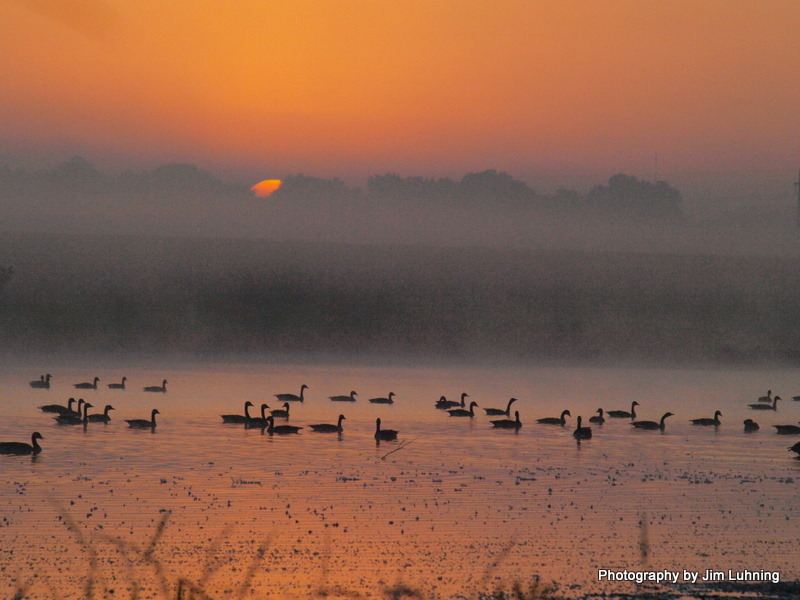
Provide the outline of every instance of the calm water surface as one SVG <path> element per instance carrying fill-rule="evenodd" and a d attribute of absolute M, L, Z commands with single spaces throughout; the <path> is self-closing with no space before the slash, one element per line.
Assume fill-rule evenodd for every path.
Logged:
<path fill-rule="evenodd" d="M 559 583 L 564 594 L 635 591 L 634 584 L 598 584 L 597 569 L 779 570 L 783 581 L 800 576 L 799 461 L 786 449 L 799 438 L 775 434 L 771 425 L 800 421 L 800 382 L 790 370 L 703 370 L 579 368 L 368 367 L 168 362 L 161 368 L 97 367 L 92 364 L 19 364 L 0 367 L 0 441 L 27 441 L 34 429 L 44 434 L 43 452 L 35 458 L 0 456 L 0 589 L 5 598 L 22 588 L 30 597 L 174 597 L 178 579 L 201 586 L 215 597 L 305 597 L 316 595 L 382 597 L 387 588 L 405 585 L 429 597 L 470 596 L 538 578 Z M 291 404 L 290 424 L 335 423 L 340 412 L 346 415 L 343 435 L 313 433 L 306 427 L 296 436 L 280 436 L 221 422 L 221 413 L 242 413 L 245 401 L 280 408 L 273 394 L 297 391 L 307 383 L 306 402 Z M 634 430 L 627 420 L 609 419 L 579 446 L 571 435 L 578 414 L 587 419 L 599 408 L 627 410 L 638 399 L 638 418 L 657 420 L 669 409 L 666 432 Z M 99 412 L 106 403 L 116 406 L 108 425 L 60 426 L 35 408 L 44 403 L 65 403 L 70 396 L 87 398 Z M 513 395 L 524 425 L 520 431 L 493 430 L 482 407 L 503 407 Z M 440 394 L 457 400 L 463 390 L 480 405 L 474 419 L 456 419 L 433 407 Z M 747 405 L 769 389 L 785 398 L 776 411 L 750 411 Z M 129 430 L 123 418 L 148 418 L 152 407 L 162 412 L 155 432 Z M 375 418 L 401 433 L 397 442 L 374 443 Z M 558 415 L 566 407 L 573 414 L 566 427 L 536 425 L 535 418 Z M 720 428 L 692 426 L 688 419 L 713 415 L 717 408 L 724 414 Z M 27 383 L 48 370 L 54 376 L 51 390 L 33 390 Z M 72 385 L 98 375 L 99 390 L 75 390 Z M 760 432 L 744 435 L 741 422 L 751 416 L 761 424 Z M 331 403 L 327 397 L 358 391 L 356 403 Z M 168 378 L 167 394 L 144 393 L 141 386 L 158 384 Z M 367 398 L 397 394 L 394 405 L 369 404 Z M 128 376 L 128 390 L 115 392 L 105 385 Z"/>

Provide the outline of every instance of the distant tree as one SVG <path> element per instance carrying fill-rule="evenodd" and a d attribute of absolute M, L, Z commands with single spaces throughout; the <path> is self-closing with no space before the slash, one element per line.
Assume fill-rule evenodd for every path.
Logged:
<path fill-rule="evenodd" d="M 653 183 L 623 174 L 616 174 L 610 178 L 607 185 L 594 186 L 589 192 L 588 201 L 590 206 L 605 210 L 611 210 L 632 216 L 682 218 L 681 201 L 681 194 L 664 181 Z"/>
<path fill-rule="evenodd" d="M 285 199 L 297 201 L 322 200 L 342 200 L 358 196 L 357 190 L 347 188 L 344 182 L 338 178 L 326 179 L 309 176 L 301 174 L 284 177 L 280 188 L 273 193 L 269 198 L 277 200 Z"/>
<path fill-rule="evenodd" d="M 388 199 L 399 200 L 407 199 L 426 200 L 441 200 L 452 199 L 457 195 L 458 187 L 454 181 L 448 178 L 437 179 L 418 177 L 410 177 L 404 178 L 396 174 L 388 174 L 384 175 L 375 175 L 370 177 L 367 184 L 367 192 L 370 197 L 384 200 Z"/>
<path fill-rule="evenodd" d="M 93 195 L 105 192 L 108 188 L 108 179 L 97 168 L 82 157 L 76 156 L 62 163 L 51 170 L 42 172 L 33 178 L 49 191 L 55 193 L 62 193 L 68 195 Z"/>
<path fill-rule="evenodd" d="M 491 169 L 476 173 L 470 173 L 464 176 L 459 184 L 459 189 L 464 196 L 470 198 L 495 199 L 521 201 L 529 200 L 535 197 L 535 192 L 524 183 L 515 179 L 509 174 Z"/>

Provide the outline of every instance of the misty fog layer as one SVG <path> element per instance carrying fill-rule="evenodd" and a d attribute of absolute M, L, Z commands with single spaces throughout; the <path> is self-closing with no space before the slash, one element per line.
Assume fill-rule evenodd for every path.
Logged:
<path fill-rule="evenodd" d="M 420 360 L 443 358 L 515 361 L 558 359 L 692 363 L 696 361 L 797 363 L 800 359 L 800 259 L 722 257 L 505 249 L 476 249 L 210 239 L 4 234 L 0 236 L 1 260 L 14 266 L 14 273 L 0 288 L 0 346 L 9 353 L 174 351 L 203 354 L 256 353 L 267 356 L 310 358 L 335 355 Z"/>
<path fill-rule="evenodd" d="M 459 180 L 406 177 L 389 174 L 370 177 L 364 190 L 348 187 L 342 180 L 299 175 L 285 177 L 283 186 L 269 198 L 256 198 L 245 185 L 224 183 L 194 165 L 173 164 L 138 173 L 127 172 L 114 176 L 102 173 L 83 159 L 75 158 L 52 169 L 32 173 L 0 165 L 0 231 L 87 234 L 177 236 L 404 245 L 554 249 L 695 254 L 774 255 L 800 255 L 794 198 L 789 197 L 781 209 L 760 207 L 756 198 L 751 206 L 706 205 L 701 209 L 664 181 L 652 183 L 621 173 L 581 194 L 564 188 L 553 194 L 542 194 L 507 174 L 491 170 L 467 174 Z"/>

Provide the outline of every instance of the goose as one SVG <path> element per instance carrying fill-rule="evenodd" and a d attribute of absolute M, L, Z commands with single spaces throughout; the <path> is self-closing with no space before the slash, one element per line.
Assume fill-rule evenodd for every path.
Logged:
<path fill-rule="evenodd" d="M 713 418 L 704 418 L 692 419 L 691 422 L 695 425 L 708 426 L 712 426 L 716 427 L 720 425 L 719 416 L 723 416 L 720 410 L 716 410 Z"/>
<path fill-rule="evenodd" d="M 267 431 L 269 435 L 278 434 L 282 435 L 285 434 L 297 434 L 302 427 L 287 425 L 282 425 L 274 426 L 274 418 L 271 416 L 267 416 L 267 425 L 268 423 Z"/>
<path fill-rule="evenodd" d="M 446 396 L 442 395 L 435 405 L 435 409 L 445 409 L 452 408 L 451 401 L 446 400 Z M 459 403 L 454 403 L 457 405 Z"/>
<path fill-rule="evenodd" d="M 338 418 L 338 425 L 328 424 L 316 424 L 308 426 L 313 430 L 311 431 L 326 433 L 340 433 L 343 431 L 342 422 L 346 417 L 340 414 Z"/>
<path fill-rule="evenodd" d="M 148 386 L 143 388 L 143 391 L 148 392 L 158 392 L 165 393 L 167 390 L 166 385 L 167 387 L 167 381 L 168 380 L 164 379 L 161 386 Z"/>
<path fill-rule="evenodd" d="M 111 410 L 115 410 L 112 405 L 106 405 L 102 414 L 93 414 L 88 416 L 88 422 L 97 422 L 108 423 L 111 419 L 108 413 Z"/>
<path fill-rule="evenodd" d="M 110 389 L 118 389 L 125 390 L 126 385 L 127 377 L 123 376 L 120 383 L 111 383 L 106 386 Z"/>
<path fill-rule="evenodd" d="M 376 441 L 388 441 L 397 439 L 398 432 L 394 430 L 381 429 L 381 419 L 377 417 L 376 422 L 376 429 L 374 437 L 375 437 Z"/>
<path fill-rule="evenodd" d="M 573 433 L 573 437 L 578 441 L 592 438 L 592 429 L 589 427 L 582 427 L 582 417 L 579 415 L 577 418 L 577 426 Z"/>
<path fill-rule="evenodd" d="M 356 401 L 355 395 L 356 397 L 357 393 L 355 391 L 351 391 L 349 395 L 341 395 L 333 396 L 329 397 L 330 400 L 336 402 L 352 402 Z"/>
<path fill-rule="evenodd" d="M 40 389 L 50 389 L 50 384 L 51 374 L 47 373 L 46 375 L 42 375 L 39 380 L 30 381 L 29 384 L 31 388 Z"/>
<path fill-rule="evenodd" d="M 447 411 L 451 417 L 467 417 L 474 418 L 474 408 L 478 406 L 477 402 L 472 401 L 469 406 L 469 410 L 462 408 L 454 409 Z"/>
<path fill-rule="evenodd" d="M 231 414 L 227 414 L 221 415 L 223 423 L 233 423 L 240 424 L 249 422 L 252 418 L 249 413 L 249 408 L 254 404 L 250 401 L 246 401 L 244 405 L 244 415 Z"/>
<path fill-rule="evenodd" d="M 659 422 L 649 421 L 636 421 L 632 422 L 633 426 L 639 429 L 650 430 L 654 430 L 658 429 L 664 432 L 665 426 L 665 421 L 669 416 L 673 416 L 673 413 L 667 411 L 661 418 Z"/>
<path fill-rule="evenodd" d="M 792 447 L 788 448 L 789 451 L 793 451 L 799 454 L 800 456 L 800 442 L 796 442 Z"/>
<path fill-rule="evenodd" d="M 495 420 L 491 421 L 494 428 L 513 429 L 517 429 L 521 428 L 522 424 L 519 415 L 519 411 L 515 411 L 515 419 L 505 419 Z"/>
<path fill-rule="evenodd" d="M 503 415 L 510 416 L 510 409 L 512 404 L 518 400 L 512 397 L 508 402 L 505 410 L 496 408 L 486 408 L 484 409 L 487 415 Z"/>
<path fill-rule="evenodd" d="M 773 425 L 776 429 L 778 434 L 787 435 L 796 435 L 800 434 L 800 426 L 794 425 Z"/>
<path fill-rule="evenodd" d="M 768 390 L 767 395 L 765 396 L 761 396 L 758 398 L 758 402 L 765 403 L 771 403 L 773 399 L 771 390 Z"/>
<path fill-rule="evenodd" d="M 793 396 L 792 399 L 794 401 L 800 401 L 800 396 Z"/>
<path fill-rule="evenodd" d="M 45 405 L 38 407 L 42 412 L 51 413 L 67 414 L 74 412 L 72 407 L 76 400 L 72 397 L 68 399 L 68 403 L 66 407 L 62 405 L 55 404 Z"/>
<path fill-rule="evenodd" d="M 392 392 L 389 392 L 388 397 L 383 397 L 373 398 L 369 399 L 369 402 L 375 404 L 393 404 L 393 397 L 396 395 Z"/>
<path fill-rule="evenodd" d="M 290 407 L 289 403 L 284 403 L 284 409 L 276 409 L 270 411 L 272 416 L 278 418 L 284 418 L 289 419 L 289 411 Z"/>
<path fill-rule="evenodd" d="M 262 403 L 260 408 L 261 412 L 261 417 L 251 417 L 249 421 L 245 422 L 245 427 L 248 428 L 258 428 L 256 427 L 264 428 L 268 425 L 267 420 L 266 411 L 269 407 L 266 403 Z"/>
<path fill-rule="evenodd" d="M 590 417 L 589 421 L 592 423 L 601 424 L 605 423 L 604 412 L 602 408 L 598 408 L 597 411 L 598 414 L 594 416 Z"/>
<path fill-rule="evenodd" d="M 54 418 L 59 425 L 76 425 L 88 423 L 88 409 L 94 406 L 90 403 L 87 402 L 83 404 L 83 415 L 81 416 L 77 414 L 61 414 Z"/>
<path fill-rule="evenodd" d="M 300 395 L 290 394 L 292 393 L 276 394 L 275 397 L 281 402 L 290 402 L 295 401 L 304 402 L 304 391 L 309 388 L 306 384 L 302 384 L 300 390 Z"/>
<path fill-rule="evenodd" d="M 466 398 L 470 396 L 466 393 L 462 393 L 460 402 L 447 400 L 445 396 L 441 396 L 439 401 L 437 403 L 435 407 L 441 409 L 446 409 L 445 410 L 457 407 L 466 408 Z"/>
<path fill-rule="evenodd" d="M 639 405 L 638 401 L 632 401 L 630 412 L 621 410 L 613 410 L 606 413 L 609 417 L 616 418 L 627 418 L 634 419 L 636 416 L 635 409 L 634 407 Z"/>
<path fill-rule="evenodd" d="M 161 413 L 156 409 L 151 410 L 151 420 L 141 419 L 136 419 L 126 420 L 130 428 L 141 429 L 155 429 L 156 425 L 156 420 L 155 415 Z"/>
<path fill-rule="evenodd" d="M 19 455 L 38 454 L 42 449 L 38 442 L 39 439 L 44 439 L 42 435 L 38 432 L 33 432 L 31 439 L 31 444 L 20 442 L 0 442 L 0 454 Z"/>
<path fill-rule="evenodd" d="M 777 401 L 781 399 L 780 396 L 774 396 L 771 404 L 757 403 L 759 404 L 749 404 L 749 407 L 754 410 L 777 410 Z"/>
<path fill-rule="evenodd" d="M 756 422 L 751 419 L 747 419 L 743 421 L 744 427 L 744 432 L 748 433 L 753 432 L 759 430 L 759 426 L 757 422 Z"/>
<path fill-rule="evenodd" d="M 74 384 L 74 387 L 78 389 L 92 389 L 97 390 L 97 384 L 101 379 L 98 377 L 94 377 L 93 383 L 86 382 Z"/>
<path fill-rule="evenodd" d="M 544 424 L 549 424 L 565 426 L 566 422 L 566 416 L 571 416 L 570 410 L 563 410 L 560 417 L 553 417 L 543 418 L 537 419 L 537 423 Z"/>

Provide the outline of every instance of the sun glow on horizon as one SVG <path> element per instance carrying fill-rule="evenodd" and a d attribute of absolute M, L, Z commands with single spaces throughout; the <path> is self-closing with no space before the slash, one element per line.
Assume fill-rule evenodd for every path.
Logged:
<path fill-rule="evenodd" d="M 257 197 L 268 197 L 282 186 L 282 180 L 273 179 L 271 180 L 265 180 L 258 183 L 251 187 L 251 189 Z"/>

